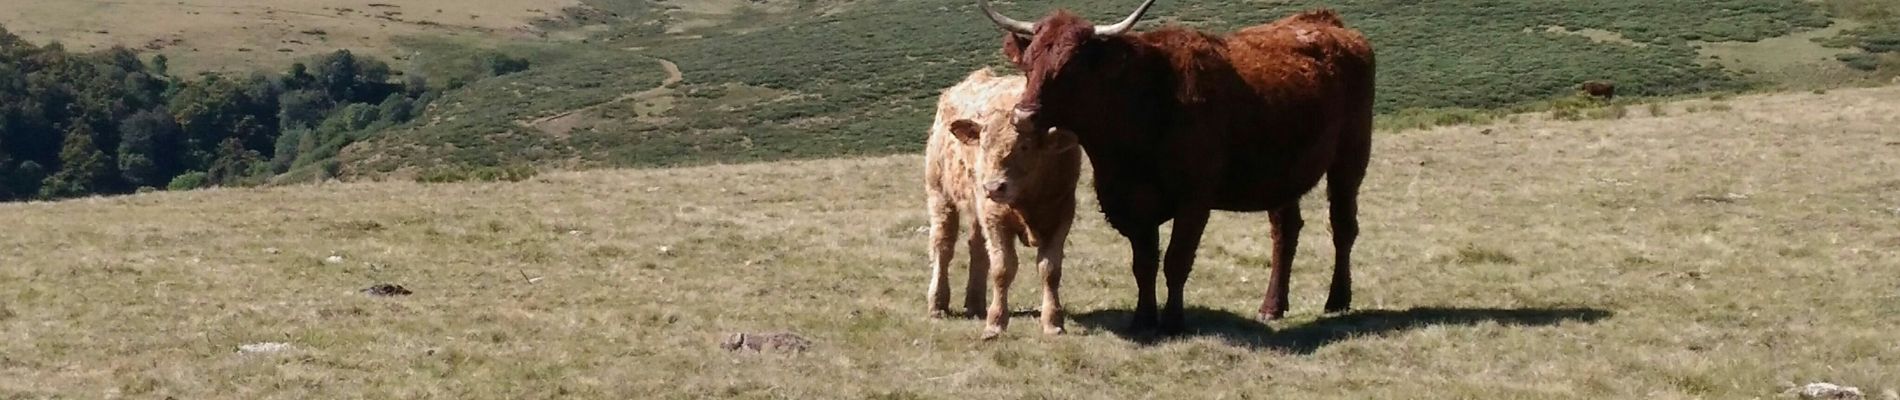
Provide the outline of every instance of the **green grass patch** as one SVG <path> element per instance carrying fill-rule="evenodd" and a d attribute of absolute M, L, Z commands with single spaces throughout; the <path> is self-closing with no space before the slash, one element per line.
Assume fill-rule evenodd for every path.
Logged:
<path fill-rule="evenodd" d="M 622 13 L 588 41 L 562 44 L 547 58 L 501 50 L 536 63 L 530 71 L 477 82 L 450 94 L 422 121 L 433 121 L 366 149 L 355 172 L 381 171 L 442 161 L 484 166 L 522 162 L 617 166 L 657 166 L 900 153 L 921 150 L 937 93 L 974 69 L 986 65 L 1001 67 L 998 30 L 982 19 L 972 1 L 928 0 L 898 3 L 816 1 L 754 9 L 735 9 L 708 27 L 666 9 L 690 5 L 670 4 L 636 15 L 633 2 L 602 0 L 588 4 Z M 1164 20 L 1223 32 L 1324 5 L 1339 10 L 1349 25 L 1366 33 L 1379 51 L 1378 125 L 1387 130 L 1478 123 L 1570 96 L 1583 80 L 1617 81 L 1619 96 L 1636 98 L 1747 90 L 1759 84 L 1715 65 L 1700 62 L 1691 41 L 1760 40 L 1829 25 L 1827 10 L 1818 4 L 1759 0 L 1730 0 L 1692 4 L 1624 0 L 1589 2 L 1372 1 L 1339 3 L 1300 1 L 1267 3 L 1223 1 L 1158 5 L 1140 29 L 1152 29 Z M 615 97 L 653 87 L 661 72 L 646 56 L 675 61 L 685 76 L 667 107 L 611 103 Z M 1059 4 L 1101 22 L 1115 19 L 1130 6 L 1120 1 L 1082 0 Z M 552 136 L 523 122 L 589 107 L 567 122 Z M 1005 6 L 1007 12 L 1023 19 L 1038 16 L 1052 5 Z M 480 71 L 472 65 L 445 65 L 446 71 Z M 1620 40 L 1598 40 L 1572 31 L 1617 36 Z M 485 52 L 447 47 L 447 52 Z"/>

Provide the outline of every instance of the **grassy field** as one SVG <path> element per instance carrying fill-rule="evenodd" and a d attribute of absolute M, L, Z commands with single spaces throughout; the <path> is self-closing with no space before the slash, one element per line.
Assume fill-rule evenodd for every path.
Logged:
<path fill-rule="evenodd" d="M 1900 350 L 1893 346 L 1900 306 L 1900 164 L 1895 130 L 1900 87 L 1690 101 L 1610 120 L 1558 121 L 1532 115 L 1499 125 L 1443 128 L 1379 137 L 1365 194 L 1357 270 L 1358 312 L 1318 316 L 1330 254 L 1320 196 L 1308 199 L 1310 222 L 1296 268 L 1291 319 L 1266 326 L 1249 318 L 1266 284 L 1265 216 L 1221 213 L 1211 222 L 1189 295 L 1191 335 L 1157 343 L 1136 342 L 1118 333 L 1132 299 L 1124 243 L 1105 226 L 1086 191 L 1064 279 L 1072 334 L 1046 338 L 1023 316 L 1000 342 L 978 342 L 979 321 L 924 319 L 925 227 L 918 155 L 669 169 L 551 173 L 513 184 L 419 184 L 405 181 L 158 193 L 0 207 L 0 398 L 965 398 L 1776 398 L 1795 385 L 1823 381 L 1861 387 L 1874 397 L 1900 388 Z M 792 331 L 814 342 L 804 353 L 730 353 L 717 344 L 727 333 Z M 413 295 L 373 298 L 357 290 L 382 282 L 404 285 Z M 1019 279 L 1016 308 L 1032 308 L 1034 286 Z M 239 345 L 286 342 L 282 351 L 240 354 Z"/>
<path fill-rule="evenodd" d="M 560 17 L 564 8 L 582 4 L 577 0 L 171 0 L 0 0 L 0 25 L 35 42 L 57 41 L 74 50 L 102 49 L 117 45 L 167 55 L 176 72 L 279 70 L 295 59 L 341 49 L 384 57 L 406 58 L 393 39 L 410 36 L 442 36 L 494 42 L 537 38 L 546 34 L 532 22 Z"/>

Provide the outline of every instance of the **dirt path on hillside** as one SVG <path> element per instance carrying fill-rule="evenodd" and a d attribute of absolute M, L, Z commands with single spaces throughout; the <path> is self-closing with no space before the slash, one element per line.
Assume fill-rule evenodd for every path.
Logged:
<path fill-rule="evenodd" d="M 607 106 L 638 99 L 657 99 L 664 98 L 667 108 L 670 109 L 671 97 L 676 88 L 683 80 L 683 74 L 675 62 L 662 58 L 646 56 L 660 63 L 667 76 L 659 86 L 638 92 L 629 93 L 604 102 L 524 122 L 517 122 L 522 126 L 535 128 L 545 133 L 563 137 L 586 121 L 584 117 L 585 113 Z"/>

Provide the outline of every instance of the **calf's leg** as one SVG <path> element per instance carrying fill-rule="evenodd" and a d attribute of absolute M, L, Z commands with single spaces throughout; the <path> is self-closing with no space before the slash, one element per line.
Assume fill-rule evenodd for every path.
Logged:
<path fill-rule="evenodd" d="M 966 317 L 972 318 L 981 317 L 986 306 L 986 282 L 990 269 L 990 260 L 987 241 L 981 224 L 977 223 L 972 227 L 972 231 L 968 241 L 969 253 L 969 263 L 964 305 Z"/>
<path fill-rule="evenodd" d="M 948 311 L 950 300 L 948 272 L 953 259 L 958 231 L 959 218 L 957 210 L 941 198 L 932 195 L 928 202 L 930 221 L 930 246 L 931 272 L 927 296 L 927 315 L 933 318 L 943 318 Z"/>
<path fill-rule="evenodd" d="M 1015 233 L 1000 229 L 996 224 L 986 224 L 988 244 L 988 257 L 990 261 L 990 300 L 986 317 L 986 325 L 982 338 L 986 340 L 1000 336 L 1007 327 L 1009 315 L 1008 302 L 1008 291 L 1016 274 L 1017 260 L 1014 238 Z"/>
<path fill-rule="evenodd" d="M 1064 326 L 1065 310 L 1061 304 L 1059 291 L 1064 255 L 1064 248 L 1067 231 L 1063 230 L 1047 237 L 1038 249 L 1037 260 L 1043 283 L 1041 313 L 1041 322 L 1044 334 L 1060 334 L 1065 332 Z"/>

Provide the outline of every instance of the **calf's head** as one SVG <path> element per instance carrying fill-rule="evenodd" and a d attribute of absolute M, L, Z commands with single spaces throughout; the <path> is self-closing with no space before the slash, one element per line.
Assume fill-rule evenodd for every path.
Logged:
<path fill-rule="evenodd" d="M 990 20 L 1005 31 L 1003 52 L 1027 78 L 1024 94 L 1012 113 L 1010 122 L 1019 133 L 1044 132 L 1066 120 L 1085 117 L 1071 107 L 1079 100 L 1087 100 L 1091 88 L 1112 83 L 1116 70 L 1122 66 L 1120 58 L 1129 50 L 1108 40 L 1128 32 L 1153 4 L 1155 0 L 1146 0 L 1122 21 L 1112 25 L 1093 25 L 1067 10 L 1056 10 L 1034 23 L 1015 20 L 994 10 L 987 0 L 978 0 L 979 5 Z"/>
<path fill-rule="evenodd" d="M 1013 203 L 1025 189 L 1038 186 L 1062 158 L 1053 156 L 1077 149 L 1077 137 L 1067 130 L 1053 129 L 1041 132 L 1019 133 L 999 115 L 984 122 L 968 119 L 959 119 L 952 122 L 948 128 L 959 141 L 975 148 L 974 171 L 978 193 L 993 201 L 1008 204 Z"/>

